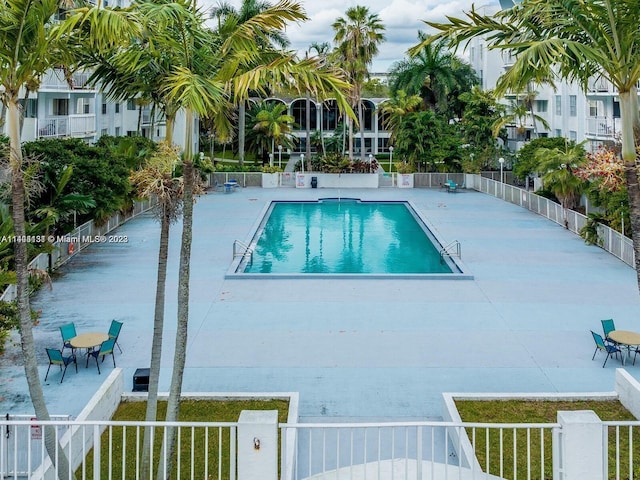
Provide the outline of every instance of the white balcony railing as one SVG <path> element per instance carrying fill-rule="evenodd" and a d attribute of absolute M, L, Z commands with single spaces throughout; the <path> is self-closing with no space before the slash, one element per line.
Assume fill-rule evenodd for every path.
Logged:
<path fill-rule="evenodd" d="M 587 117 L 585 136 L 592 138 L 609 139 L 615 139 L 620 134 L 621 128 L 621 118 L 599 117 Z"/>
<path fill-rule="evenodd" d="M 41 81 L 40 89 L 44 91 L 49 90 L 59 91 L 74 90 L 93 90 L 95 89 L 87 84 L 91 73 L 83 72 L 74 72 L 68 82 L 62 69 L 53 69 L 46 72 Z"/>
<path fill-rule="evenodd" d="M 439 422 L 402 422 L 295 424 L 280 424 L 280 474 L 277 478 L 278 431 L 239 422 L 157 422 L 0 420 L 0 477 L 29 479 L 58 478 L 58 473 L 48 456 L 44 441 L 47 431 L 51 431 L 57 443 L 56 456 L 65 455 L 78 479 L 115 478 L 140 478 L 144 431 L 147 426 L 151 431 L 151 463 L 168 473 L 168 462 L 159 448 L 170 426 L 177 429 L 177 450 L 174 469 L 176 479 L 212 479 L 261 478 L 266 480 L 399 479 L 411 480 L 432 479 L 528 479 L 565 478 L 560 472 L 586 472 L 582 466 L 587 462 L 596 469 L 587 476 L 572 476 L 567 478 L 634 478 L 638 467 L 638 421 L 599 422 L 600 429 L 595 429 L 597 417 L 593 414 L 583 429 L 566 420 L 584 419 L 584 412 L 566 412 L 558 415 L 559 423 L 526 423 L 514 424 Z M 268 470 L 259 470 L 260 464 L 274 466 Z M 253 474 L 237 475 L 255 468 Z"/>
<path fill-rule="evenodd" d="M 38 138 L 73 137 L 82 138 L 96 134 L 96 118 L 95 114 L 76 114 L 65 116 L 49 117 L 39 120 L 37 134 Z"/>

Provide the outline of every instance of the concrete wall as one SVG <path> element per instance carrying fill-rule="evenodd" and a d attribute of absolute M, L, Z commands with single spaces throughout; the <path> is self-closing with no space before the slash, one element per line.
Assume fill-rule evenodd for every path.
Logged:
<path fill-rule="evenodd" d="M 296 173 L 296 188 L 311 188 L 311 181 L 312 177 L 317 177 L 317 188 L 379 188 L 379 174 L 359 174 L 355 173 L 341 174 L 313 173 Z"/>

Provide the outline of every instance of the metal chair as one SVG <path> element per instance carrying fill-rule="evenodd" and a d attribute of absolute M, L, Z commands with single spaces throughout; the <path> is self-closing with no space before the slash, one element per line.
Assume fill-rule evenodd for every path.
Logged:
<path fill-rule="evenodd" d="M 609 335 L 611 332 L 616 330 L 614 320 L 612 319 L 602 319 L 601 322 L 603 330 L 604 336 L 604 340 L 610 343 L 615 344 L 617 343 L 609 339 Z"/>
<path fill-rule="evenodd" d="M 70 348 L 74 353 L 74 349 L 70 343 L 71 339 L 77 336 L 76 328 L 74 322 L 66 324 L 59 327 L 63 341 L 62 351 L 64 351 L 64 348 Z"/>
<path fill-rule="evenodd" d="M 102 357 L 102 363 L 106 355 L 111 355 L 113 360 L 114 368 L 116 367 L 115 361 L 114 350 L 115 338 L 110 338 L 102 343 L 98 350 L 93 350 L 88 352 L 87 357 L 87 365 L 88 367 L 89 357 L 93 357 L 95 358 L 98 371 L 99 374 L 101 374 L 100 368 L 99 366 L 98 357 Z"/>
<path fill-rule="evenodd" d="M 118 347 L 119 351 L 122 353 L 121 347 L 120 346 L 118 342 L 118 339 L 123 323 L 115 320 L 112 320 L 108 333 L 110 339 L 113 338 L 115 339 L 115 343 Z"/>
<path fill-rule="evenodd" d="M 62 384 L 66 371 L 69 364 L 74 363 L 77 371 L 77 364 L 76 357 L 74 353 L 70 356 L 64 357 L 61 350 L 48 348 L 46 349 L 49 360 L 49 365 L 45 377 L 45 382 L 46 382 L 51 365 L 58 365 L 63 372 L 60 382 Z"/>
<path fill-rule="evenodd" d="M 603 369 L 608 359 L 615 354 L 620 353 L 622 354 L 621 350 L 617 346 L 605 343 L 601 335 L 591 331 L 593 337 L 596 344 L 596 348 L 592 357 L 592 361 L 594 359 L 597 352 L 602 351 L 606 353 L 606 357 L 603 365 Z M 635 356 L 634 361 L 635 363 Z"/>

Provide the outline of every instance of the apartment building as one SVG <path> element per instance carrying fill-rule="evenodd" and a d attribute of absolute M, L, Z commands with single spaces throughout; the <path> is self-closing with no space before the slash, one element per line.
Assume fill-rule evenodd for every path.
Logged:
<path fill-rule="evenodd" d="M 542 118 L 548 123 L 548 129 L 530 114 L 507 126 L 508 136 L 508 147 L 513 150 L 518 150 L 526 141 L 539 136 L 564 137 L 577 142 L 586 141 L 585 146 L 586 151 L 592 151 L 605 144 L 620 142 L 620 105 L 616 90 L 609 81 L 603 78 L 593 78 L 589 83 L 586 93 L 578 84 L 558 81 L 555 88 L 545 84 L 530 86 L 529 92 L 510 92 L 501 101 L 511 107 L 516 102 L 522 102 L 528 94 L 532 102 L 533 114 Z M 474 38 L 466 52 L 472 66 L 478 75 L 483 89 L 494 89 L 499 77 L 513 65 L 515 58 L 509 51 L 489 50 L 484 38 Z M 495 7 L 493 12 L 485 10 L 485 14 L 495 13 Z"/>
<path fill-rule="evenodd" d="M 76 72 L 67 77 L 63 69 L 57 68 L 48 71 L 42 78 L 38 91 L 30 92 L 28 96 L 23 92 L 21 98 L 24 121 L 22 131 L 22 141 L 30 141 L 46 138 L 80 138 L 91 144 L 104 135 L 120 136 L 141 134 L 157 141 L 164 139 L 166 134 L 166 122 L 161 112 L 157 111 L 152 115 L 151 106 L 138 104 L 134 98 L 123 102 L 116 102 L 106 99 L 100 90 L 88 83 L 90 75 L 88 72 Z M 174 131 L 174 143 L 184 147 L 184 115 L 178 114 Z M 192 141 L 196 152 L 198 147 L 198 135 Z M 196 118 L 194 131 L 198 131 L 199 123 Z M 0 133 L 4 133 L 4 121 Z"/>

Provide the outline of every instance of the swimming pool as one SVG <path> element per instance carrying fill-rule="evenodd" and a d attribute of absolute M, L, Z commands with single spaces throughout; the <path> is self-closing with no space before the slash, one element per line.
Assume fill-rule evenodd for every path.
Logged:
<path fill-rule="evenodd" d="M 440 254 L 443 246 L 409 202 L 399 201 L 362 201 L 355 199 L 324 199 L 317 201 L 274 201 L 269 204 L 248 243 L 249 253 L 234 262 L 230 271 L 230 275 L 238 274 L 249 277 L 264 276 L 338 277 L 349 276 L 411 276 L 447 278 L 460 277 L 463 273 L 460 262 Z"/>

